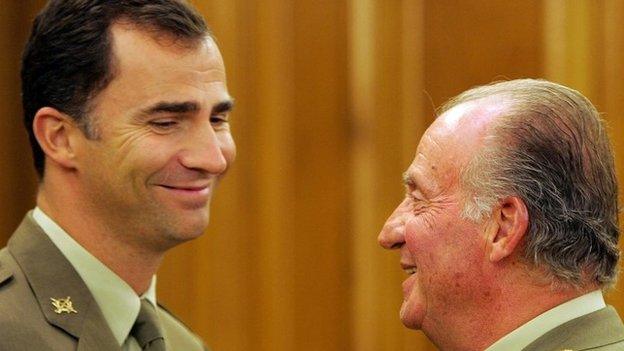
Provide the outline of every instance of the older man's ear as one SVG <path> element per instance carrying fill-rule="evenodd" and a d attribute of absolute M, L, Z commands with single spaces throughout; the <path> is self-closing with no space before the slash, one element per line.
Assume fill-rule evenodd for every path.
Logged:
<path fill-rule="evenodd" d="M 48 158 L 66 168 L 75 168 L 74 160 L 75 156 L 74 148 L 72 144 L 72 133 L 76 132 L 76 128 L 71 118 L 58 110 L 50 107 L 43 107 L 36 114 L 33 121 L 33 132 L 41 148 Z"/>
<path fill-rule="evenodd" d="M 502 200 L 499 205 L 494 211 L 487 227 L 487 246 L 490 248 L 489 253 L 489 258 L 491 262 L 497 262 L 511 255 L 518 246 L 528 229 L 528 210 L 523 200 L 518 197 L 512 196 Z"/>

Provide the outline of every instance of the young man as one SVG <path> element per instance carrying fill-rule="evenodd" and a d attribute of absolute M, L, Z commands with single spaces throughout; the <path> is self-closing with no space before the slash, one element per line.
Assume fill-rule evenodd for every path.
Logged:
<path fill-rule="evenodd" d="M 234 160 L 235 146 L 229 129 L 228 113 L 232 107 L 222 57 L 201 16 L 184 2 L 176 0 L 51 0 L 36 19 L 23 58 L 22 79 L 25 120 L 40 181 L 36 208 L 28 214 L 0 254 L 0 350 L 197 350 L 204 349 L 203 342 L 157 304 L 155 296 L 155 274 L 166 251 L 176 245 L 200 236 L 208 225 L 210 200 L 219 180 Z"/>

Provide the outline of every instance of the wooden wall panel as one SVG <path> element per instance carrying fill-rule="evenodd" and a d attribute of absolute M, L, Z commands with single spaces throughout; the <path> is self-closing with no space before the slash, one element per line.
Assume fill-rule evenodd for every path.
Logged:
<path fill-rule="evenodd" d="M 425 42 L 425 87 L 436 107 L 451 97 L 475 85 L 481 85 L 497 80 L 531 77 L 538 77 L 542 75 L 542 48 L 541 44 L 542 26 L 542 5 L 540 1 L 501 1 L 478 0 L 474 1 L 427 1 L 425 8 L 426 33 Z"/>
<path fill-rule="evenodd" d="M 347 34 L 344 26 L 347 8 L 345 0 L 329 0 L 311 1 L 295 1 L 294 15 L 295 113 L 289 117 L 293 124 L 295 163 L 294 181 L 296 188 L 296 195 L 290 210 L 294 216 L 294 231 L 287 233 L 295 254 L 294 282 L 296 344 L 292 349 L 315 350 L 352 350 L 350 343 L 349 298 L 350 267 L 349 246 L 349 219 L 348 194 L 350 181 L 348 177 L 350 150 L 347 83 Z"/>
<path fill-rule="evenodd" d="M 618 174 L 620 197 L 620 211 L 624 201 L 624 81 L 624 29 L 622 22 L 624 15 L 624 1 L 616 0 L 606 0 L 604 6 L 604 29 L 603 33 L 604 47 L 603 73 L 604 81 L 604 93 L 603 102 L 605 117 L 610 128 L 610 135 L 616 157 L 616 169 Z M 617 308 L 621 316 L 624 315 L 624 282 L 620 271 L 620 280 L 616 288 L 609 295 L 609 302 Z M 624 215 L 621 210 L 620 215 L 620 234 L 624 233 Z M 620 248 L 624 249 L 624 242 L 620 240 Z"/>
<path fill-rule="evenodd" d="M 399 321 L 398 314 L 402 299 L 400 285 L 405 276 L 400 268 L 397 255 L 383 250 L 377 244 L 376 237 L 387 217 L 402 199 L 401 175 L 411 161 L 417 142 L 425 127 L 423 102 L 427 101 L 422 89 L 422 73 L 423 6 L 422 2 L 394 1 L 385 2 L 353 0 L 350 4 L 350 57 L 351 109 L 353 129 L 352 205 L 354 281 L 353 296 L 354 350 L 387 350 L 430 349 L 430 345 L 420 333 L 405 330 Z"/>
<path fill-rule="evenodd" d="M 398 255 L 382 250 L 376 243 L 377 232 L 403 195 L 401 174 L 412 160 L 418 140 L 435 115 L 434 107 L 469 87 L 499 79 L 543 76 L 573 86 L 587 94 L 604 112 L 611 128 L 620 180 L 624 174 L 624 116 L 624 53 L 624 2 L 617 0 L 583 1 L 547 0 L 514 1 L 390 0 L 265 0 L 191 0 L 206 17 L 225 58 L 230 90 L 236 101 L 232 125 L 238 148 L 238 159 L 218 190 L 212 206 L 210 227 L 202 238 L 172 250 L 159 273 L 159 298 L 217 350 L 231 351 L 350 350 L 361 351 L 436 350 L 421 332 L 406 330 L 399 321 L 398 312 L 402 300 L 400 284 L 405 277 L 398 264 Z M 5 54 L 0 60 L 0 113 L 8 117 L 0 134 L 0 147 L 7 152 L 1 154 L 0 196 L 6 204 L 0 213 L 0 224 L 12 229 L 33 202 L 35 183 L 26 138 L 21 126 L 18 73 L 20 52 L 31 20 L 45 0 L 7 1 L 0 13 L 0 48 Z M 624 312 L 620 287 L 608 300 Z M 0 234 L 0 243 L 7 239 L 8 233 Z"/>
<path fill-rule="evenodd" d="M 26 4 L 16 1 L 9 1 L 3 4 L 3 8 L 0 12 L 0 73 L 0 115 L 4 119 L 0 130 L 0 163 L 1 167 L 0 178 L 0 197 L 5 205 L 0 212 L 0 226 L 5 229 L 0 234 L 0 248 L 4 244 L 21 220 L 25 212 L 34 206 L 34 190 L 36 186 L 36 177 L 32 165 L 32 160 L 25 131 L 23 127 L 22 116 L 19 75 L 21 52 L 28 33 L 28 22 L 31 17 Z"/>
<path fill-rule="evenodd" d="M 575 2 L 560 0 L 553 0 L 545 2 L 544 20 L 545 26 L 544 37 L 544 76 L 551 80 L 573 87 L 587 96 L 597 106 L 603 105 L 604 89 L 604 73 L 605 67 L 603 63 L 604 53 L 604 30 L 603 21 L 605 13 L 604 1 L 581 1 Z"/>

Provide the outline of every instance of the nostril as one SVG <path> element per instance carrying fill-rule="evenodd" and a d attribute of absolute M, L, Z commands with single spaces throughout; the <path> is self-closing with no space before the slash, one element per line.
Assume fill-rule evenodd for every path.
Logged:
<path fill-rule="evenodd" d="M 400 235 L 394 230 L 385 228 L 378 237 L 378 241 L 379 245 L 386 249 L 391 250 L 398 249 L 402 247 L 404 243 L 404 241 Z"/>
<path fill-rule="evenodd" d="M 405 243 L 401 242 L 397 242 L 393 244 L 390 248 L 392 250 L 396 249 L 400 249 L 403 245 Z"/>

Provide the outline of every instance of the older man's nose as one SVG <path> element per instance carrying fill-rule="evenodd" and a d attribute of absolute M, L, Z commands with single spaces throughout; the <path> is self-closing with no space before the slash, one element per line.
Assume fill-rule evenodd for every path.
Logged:
<path fill-rule="evenodd" d="M 378 241 L 380 245 L 386 249 L 398 249 L 402 247 L 405 242 L 404 236 L 405 226 L 403 215 L 399 214 L 395 211 L 386 222 L 380 233 L 378 237 Z"/>

